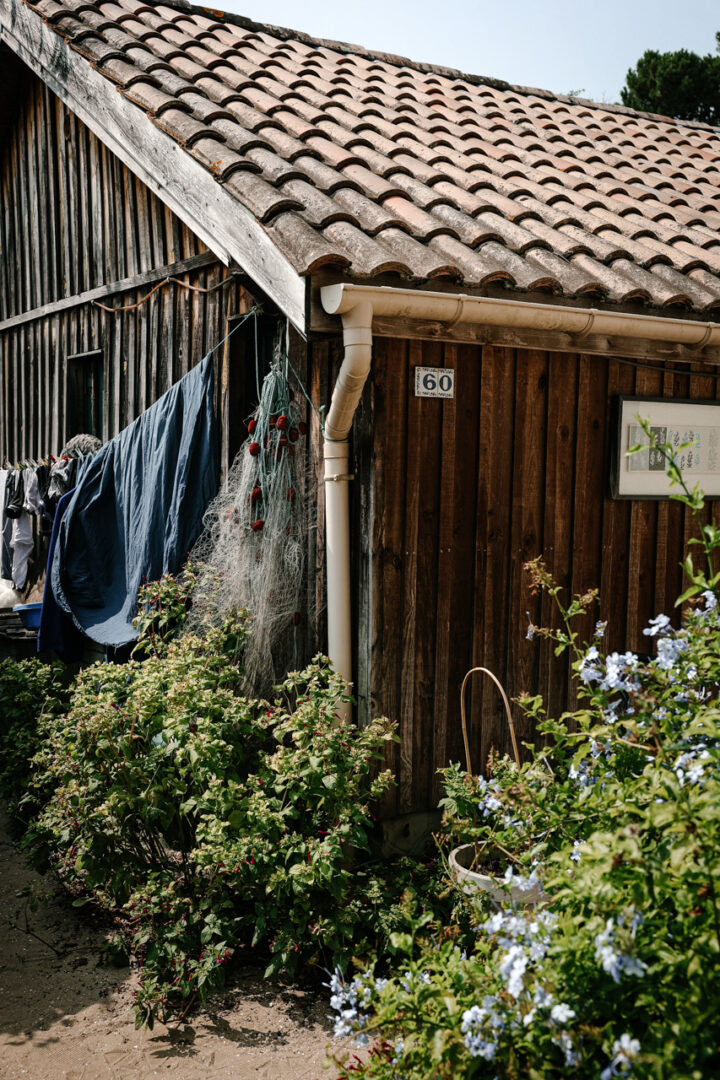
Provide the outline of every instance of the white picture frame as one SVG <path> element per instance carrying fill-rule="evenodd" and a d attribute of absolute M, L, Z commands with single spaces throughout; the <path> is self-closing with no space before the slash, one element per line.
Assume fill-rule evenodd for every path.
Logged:
<path fill-rule="evenodd" d="M 637 417 L 647 421 L 655 431 L 659 443 L 671 442 L 678 447 L 690 441 L 693 445 L 680 452 L 680 466 L 689 489 L 698 484 L 707 498 L 720 498 L 720 402 L 680 400 L 623 396 L 616 399 L 615 439 L 611 477 L 611 490 L 614 498 L 643 500 L 648 499 L 667 499 L 680 491 L 678 485 L 671 487 L 667 472 L 667 464 L 662 454 L 653 451 Z M 648 450 L 628 455 L 631 446 L 648 444 Z"/>

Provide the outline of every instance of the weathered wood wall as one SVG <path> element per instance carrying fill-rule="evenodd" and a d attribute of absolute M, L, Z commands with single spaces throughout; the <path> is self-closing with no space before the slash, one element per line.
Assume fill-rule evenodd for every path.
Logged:
<path fill-rule="evenodd" d="M 103 381 L 102 436 L 110 438 L 152 403 L 225 335 L 227 317 L 250 307 L 250 297 L 205 247 L 38 79 L 30 77 L 21 108 L 0 152 L 0 454 L 12 460 L 58 452 L 69 436 L 76 403 L 71 401 L 73 380 L 68 388 L 68 357 L 100 350 Z M 175 275 L 200 290 L 228 280 L 228 284 L 208 294 L 171 284 L 156 291 L 149 301 L 132 311 L 116 314 L 103 311 L 91 300 L 42 314 L 52 303 L 106 286 L 101 302 L 112 307 L 132 305 L 146 295 L 162 269 L 182 264 L 191 259 L 193 270 Z M 150 282 L 114 292 L 114 284 L 145 274 Z"/>
<path fill-rule="evenodd" d="M 372 548 L 372 627 L 370 673 L 373 712 L 398 720 L 402 742 L 388 757 L 399 784 L 389 813 L 425 809 L 435 805 L 439 792 L 436 770 L 450 761 L 463 761 L 458 693 L 464 673 L 475 664 L 491 668 L 511 695 L 540 691 L 555 715 L 572 702 L 566 661 L 554 659 L 549 643 L 525 640 L 529 620 L 547 625 L 554 617 L 549 603 L 531 594 L 523 563 L 541 553 L 558 580 L 575 593 L 598 586 L 602 599 L 595 617 L 609 619 L 608 648 L 648 651 L 642 629 L 658 611 L 671 612 L 682 581 L 679 566 L 692 526 L 689 514 L 677 503 L 613 501 L 609 496 L 611 400 L 617 393 L 704 399 L 720 397 L 718 380 L 707 375 L 665 372 L 659 367 L 635 367 L 604 357 L 375 338 L 371 408 L 374 419 L 375 471 L 364 475 L 374 507 L 372 530 L 364 539 Z M 475 676 L 470 713 L 473 768 L 481 771 L 491 748 L 510 750 L 499 694 L 487 678 Z M 453 367 L 456 372 L 456 398 L 449 402 L 412 396 L 412 368 L 417 365 Z M 513 709 L 521 740 L 535 735 L 517 708 Z"/>

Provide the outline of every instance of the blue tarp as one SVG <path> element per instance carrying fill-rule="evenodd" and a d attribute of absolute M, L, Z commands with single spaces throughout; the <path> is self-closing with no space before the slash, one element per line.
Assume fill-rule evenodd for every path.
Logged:
<path fill-rule="evenodd" d="M 91 640 L 115 648 L 134 640 L 137 635 L 131 624 L 136 612 L 137 591 L 143 580 L 156 580 L 165 573 L 177 573 L 201 530 L 203 513 L 218 489 L 218 463 L 217 440 L 213 405 L 214 383 L 212 362 L 209 355 L 118 436 L 104 445 L 88 462 L 60 525 L 52 568 L 52 590 L 59 605 Z"/>

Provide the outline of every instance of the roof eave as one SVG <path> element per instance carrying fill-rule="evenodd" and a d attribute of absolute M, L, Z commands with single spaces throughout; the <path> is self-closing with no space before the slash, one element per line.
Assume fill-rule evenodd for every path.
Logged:
<path fill-rule="evenodd" d="M 97 137 L 227 265 L 235 263 L 269 296 L 303 335 L 306 331 L 306 282 L 275 246 L 258 221 L 171 137 L 154 125 L 145 112 L 117 92 L 113 84 L 71 48 L 68 43 L 19 0 L 0 4 L 0 36 L 18 56 Z"/>

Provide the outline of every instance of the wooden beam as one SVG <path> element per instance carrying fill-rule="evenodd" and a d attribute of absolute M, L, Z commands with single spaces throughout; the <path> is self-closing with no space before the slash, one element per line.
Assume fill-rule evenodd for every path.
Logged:
<path fill-rule="evenodd" d="M 210 173 L 173 139 L 155 125 L 143 110 L 118 93 L 113 83 L 76 52 L 68 43 L 20 0 L 12 0 L 0 6 L 0 37 L 147 187 L 155 193 L 227 266 L 234 260 L 282 310 L 303 335 L 305 331 L 306 284 L 274 244 L 254 216 L 219 184 Z"/>
<path fill-rule="evenodd" d="M 102 285 L 90 290 L 57 300 L 0 322 L 0 332 L 33 321 L 106 297 L 147 285 L 152 285 L 165 278 L 177 276 L 218 262 L 217 256 L 212 252 L 206 252 L 199 255 L 114 282 Z"/>

